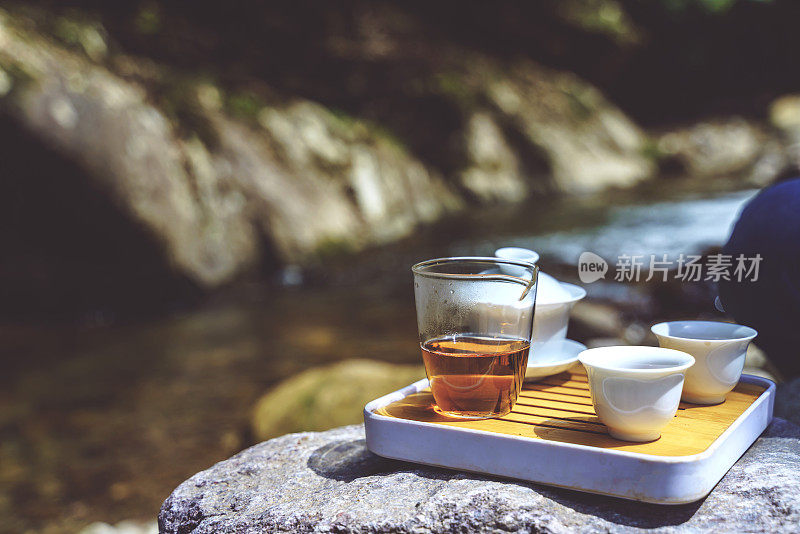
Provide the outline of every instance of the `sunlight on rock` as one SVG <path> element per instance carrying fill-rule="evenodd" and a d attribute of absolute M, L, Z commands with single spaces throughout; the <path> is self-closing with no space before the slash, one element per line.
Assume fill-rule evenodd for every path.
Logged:
<path fill-rule="evenodd" d="M 420 366 L 400 365 L 374 361 L 354 359 L 328 366 L 308 370 L 288 379 L 271 390 L 260 399 L 255 407 L 252 422 L 253 432 L 257 439 L 263 440 L 289 432 L 307 430 L 323 430 L 337 426 L 359 422 L 362 417 L 363 406 L 374 398 L 403 387 L 425 377 L 425 370 Z"/>
<path fill-rule="evenodd" d="M 93 523 L 80 531 L 79 534 L 158 534 L 158 526 L 155 521 L 149 522 L 139 522 L 131 520 L 125 520 L 113 525 L 107 523 L 99 522 Z"/>

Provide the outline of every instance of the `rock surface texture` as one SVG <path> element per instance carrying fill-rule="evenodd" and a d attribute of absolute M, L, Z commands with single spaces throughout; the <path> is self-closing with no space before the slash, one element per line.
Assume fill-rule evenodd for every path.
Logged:
<path fill-rule="evenodd" d="M 251 121 L 236 119 L 222 109 L 220 92 L 209 84 L 186 82 L 178 98 L 196 123 L 194 130 L 183 128 L 180 118 L 153 104 L 148 88 L 163 84 L 168 74 L 157 67 L 143 69 L 132 58 L 125 58 L 118 74 L 29 30 L 23 23 L 0 11 L 0 71 L 7 83 L 0 107 L 44 143 L 78 162 L 99 194 L 107 196 L 133 223 L 146 229 L 161 246 L 165 262 L 200 286 L 212 287 L 225 282 L 260 259 L 266 239 L 284 261 L 301 261 L 305 256 L 334 247 L 356 249 L 368 243 L 384 242 L 407 234 L 416 224 L 431 221 L 462 204 L 456 194 L 445 186 L 441 176 L 431 172 L 404 149 L 361 122 L 340 120 L 324 107 L 298 98 L 259 107 Z"/>
<path fill-rule="evenodd" d="M 796 152 L 792 116 L 796 111 L 789 109 L 794 100 L 784 98 L 777 101 L 771 109 L 779 107 L 778 118 L 768 125 L 746 120 L 740 117 L 731 117 L 703 122 L 684 128 L 679 128 L 663 134 L 657 140 L 655 146 L 660 156 L 679 164 L 683 172 L 693 176 L 703 177 L 738 176 L 753 186 L 762 187 L 771 183 L 778 177 L 797 169 Z"/>
<path fill-rule="evenodd" d="M 421 54 L 416 60 L 422 64 L 411 94 L 390 92 L 375 108 L 397 110 L 399 119 L 356 109 L 347 112 L 259 83 L 259 91 L 242 92 L 154 61 L 122 53 L 117 43 L 106 43 L 102 26 L 73 24 L 80 47 L 52 38 L 21 14 L 0 11 L 0 115 L 13 118 L 14 127 L 81 167 L 84 180 L 134 225 L 154 238 L 165 266 L 201 287 L 218 287 L 264 259 L 301 263 L 331 252 L 353 250 L 407 236 L 415 227 L 478 202 L 521 201 L 533 192 L 575 193 L 632 185 L 654 174 L 654 163 L 642 153 L 646 135 L 593 87 L 576 76 L 524 61 L 506 65 L 480 54 L 449 47 L 435 66 Z M 418 141 L 418 125 L 429 116 L 418 100 L 432 99 L 454 116 L 451 125 Z M 400 41 L 378 58 L 382 70 L 409 77 Z"/>
<path fill-rule="evenodd" d="M 321 433 L 291 434 L 254 446 L 182 483 L 164 503 L 158 518 L 161 533 L 345 532 L 375 533 L 390 532 L 632 532 L 644 528 L 664 532 L 796 532 L 800 526 L 800 487 L 797 483 L 800 470 L 800 427 L 778 418 L 703 501 L 679 506 L 651 505 L 416 465 L 377 457 L 366 450 L 363 426 L 344 427 Z"/>

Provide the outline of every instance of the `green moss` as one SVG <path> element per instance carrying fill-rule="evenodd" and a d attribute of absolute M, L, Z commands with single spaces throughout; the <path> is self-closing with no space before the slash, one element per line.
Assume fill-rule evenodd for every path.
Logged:
<path fill-rule="evenodd" d="M 227 111 L 233 116 L 242 119 L 255 120 L 259 111 L 265 106 L 265 102 L 253 93 L 245 92 L 239 92 L 228 95 L 225 99 L 225 106 Z"/>
<path fill-rule="evenodd" d="M 658 145 L 655 141 L 651 139 L 647 139 L 642 146 L 640 150 L 643 156 L 655 162 L 659 162 L 666 157 L 666 154 L 660 149 Z"/>
<path fill-rule="evenodd" d="M 371 130 L 376 137 L 391 147 L 401 152 L 406 153 L 411 152 L 406 142 L 395 132 L 379 124 L 373 124 Z"/>
<path fill-rule="evenodd" d="M 53 28 L 53 36 L 65 44 L 74 46 L 80 43 L 81 26 L 76 22 L 60 16 L 56 21 Z"/>
<path fill-rule="evenodd" d="M 457 73 L 447 72 L 439 73 L 434 76 L 434 84 L 437 90 L 442 94 L 453 100 L 461 109 L 473 109 L 477 104 L 477 96 L 467 85 L 464 81 L 463 76 Z"/>
<path fill-rule="evenodd" d="M 364 119 L 356 117 L 343 110 L 335 108 L 326 108 L 328 116 L 331 120 L 330 125 L 337 134 L 349 141 L 364 141 L 370 137 L 370 133 L 373 129 L 373 125 L 368 121 Z"/>
<path fill-rule="evenodd" d="M 21 65 L 15 62 L 5 60 L 0 54 L 0 65 L 5 79 L 3 91 L 0 91 L 0 99 L 14 99 L 26 89 L 36 83 L 36 78 Z"/>
<path fill-rule="evenodd" d="M 50 33 L 68 48 L 81 52 L 94 61 L 100 61 L 107 55 L 106 33 L 101 23 L 85 13 L 77 10 L 69 10 L 65 16 L 60 16 L 46 25 L 45 31 Z"/>
<path fill-rule="evenodd" d="M 679 13 L 690 10 L 697 6 L 709 13 L 723 14 L 731 9 L 737 2 L 737 0 L 661 0 L 661 2 L 668 10 Z M 762 0 L 763 3 L 770 3 L 771 0 Z"/>
<path fill-rule="evenodd" d="M 159 6 L 153 2 L 146 2 L 139 9 L 134 20 L 134 24 L 138 32 L 145 35 L 153 35 L 160 32 L 162 25 L 162 19 Z"/>
<path fill-rule="evenodd" d="M 340 127 L 348 129 L 351 129 L 357 126 L 361 121 L 355 117 L 343 110 L 336 108 L 327 108 L 331 116 Z"/>
<path fill-rule="evenodd" d="M 317 242 L 314 252 L 315 255 L 322 259 L 351 254 L 357 251 L 358 248 L 354 241 L 339 237 L 325 237 Z"/>
<path fill-rule="evenodd" d="M 556 9 L 560 16 L 570 23 L 587 32 L 606 35 L 622 45 L 634 43 L 641 39 L 641 33 L 626 12 L 623 6 L 617 0 L 561 0 Z"/>
<path fill-rule="evenodd" d="M 299 406 L 305 414 L 313 413 L 313 411 L 316 406 L 316 402 L 317 400 L 314 392 L 307 392 L 303 395 L 301 395 L 299 402 L 298 401 Z"/>
<path fill-rule="evenodd" d="M 567 98 L 568 104 L 573 117 L 579 120 L 586 120 L 591 117 L 594 112 L 594 104 L 588 95 L 580 91 L 563 91 Z"/>
<path fill-rule="evenodd" d="M 199 80 L 177 77 L 163 81 L 154 91 L 155 98 L 160 109 L 175 123 L 182 134 L 188 136 L 195 134 L 209 148 L 217 146 L 219 142 L 218 136 L 215 129 L 208 119 L 197 98 L 197 88 L 199 84 Z"/>
<path fill-rule="evenodd" d="M 365 142 L 372 140 L 385 143 L 386 145 L 403 152 L 409 152 L 408 144 L 394 131 L 388 128 L 383 125 L 369 120 L 356 117 L 340 109 L 332 108 L 328 110 L 332 119 L 334 119 L 334 126 L 340 130 L 348 138 Z"/>

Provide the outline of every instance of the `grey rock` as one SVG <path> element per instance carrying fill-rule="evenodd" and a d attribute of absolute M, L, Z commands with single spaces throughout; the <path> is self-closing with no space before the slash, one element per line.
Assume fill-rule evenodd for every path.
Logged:
<path fill-rule="evenodd" d="M 142 87 L 125 81 L 79 54 L 71 52 L 32 32 L 12 16 L 0 11 L 0 70 L 17 73 L 6 96 L 2 101 L 2 108 L 48 145 L 69 156 L 86 170 L 87 178 L 128 217 L 150 230 L 163 249 L 166 262 L 202 284 L 214 285 L 231 277 L 241 265 L 253 261 L 256 251 L 256 236 L 238 217 L 228 218 L 226 213 L 214 216 L 216 225 L 206 223 L 216 203 L 226 202 L 225 198 L 206 199 L 202 193 L 197 197 L 191 178 L 184 169 L 184 157 L 169 120 L 151 103 Z"/>
<path fill-rule="evenodd" d="M 753 343 L 751 343 L 747 349 L 745 361 L 745 366 L 757 368 L 765 368 L 770 364 L 765 352 Z"/>
<path fill-rule="evenodd" d="M 764 351 L 754 344 L 751 343 L 748 347 L 744 367 L 743 374 L 758 376 L 766 378 L 780 384 L 781 379 L 781 375 L 776 369 Z M 782 417 L 787 418 L 784 414 Z"/>
<path fill-rule="evenodd" d="M 778 418 L 725 476 L 711 494 L 700 502 L 677 506 L 658 506 L 382 459 L 366 450 L 363 426 L 347 426 L 321 433 L 291 434 L 256 445 L 196 475 L 180 485 L 164 503 L 159 516 L 159 528 L 162 533 L 349 532 L 371 533 L 394 532 L 632 532 L 647 528 L 660 532 L 797 532 L 800 527 L 800 427 Z"/>
<path fill-rule="evenodd" d="M 768 137 L 761 127 L 737 117 L 696 124 L 690 127 L 672 131 L 661 136 L 656 144 L 662 154 L 672 156 L 681 160 L 691 174 L 701 176 L 723 175 L 740 173 L 752 167 L 760 157 L 764 145 Z"/>
<path fill-rule="evenodd" d="M 468 164 L 460 176 L 462 186 L 477 197 L 486 200 L 519 201 L 532 192 L 585 193 L 615 187 L 631 186 L 654 175 L 655 165 L 643 153 L 648 140 L 643 132 L 593 86 L 574 75 L 550 70 L 533 62 L 521 61 L 500 70 L 485 58 L 473 57 L 458 77 L 462 90 L 470 94 L 473 101 L 489 103 L 473 112 L 466 112 L 465 151 Z"/>
<path fill-rule="evenodd" d="M 158 527 L 156 521 L 140 522 L 132 520 L 124 520 L 113 525 L 103 522 L 94 522 L 83 529 L 77 534 L 154 534 L 158 532 Z"/>
<path fill-rule="evenodd" d="M 787 170 L 792 168 L 792 164 L 797 168 L 798 156 L 798 151 L 797 147 L 786 143 L 783 139 L 777 138 L 769 139 L 762 144 L 761 154 L 752 166 L 746 179 L 748 183 L 756 187 L 764 187 L 774 182 L 777 177 Z"/>
<path fill-rule="evenodd" d="M 612 306 L 584 300 L 579 302 L 574 306 L 570 316 L 571 325 L 573 324 L 590 333 L 594 337 L 614 338 L 623 337 L 625 326 L 619 311 Z"/>
<path fill-rule="evenodd" d="M 735 116 L 711 120 L 665 132 L 658 136 L 655 145 L 660 156 L 680 163 L 690 175 L 702 177 L 716 177 L 723 176 L 743 179 L 745 183 L 757 187 L 767 186 L 789 170 L 800 168 L 800 128 L 796 119 L 799 112 L 797 95 L 790 95 L 773 101 L 769 109 L 770 119 L 769 125 Z"/>
<path fill-rule="evenodd" d="M 647 137 L 623 112 L 611 104 L 597 89 L 573 74 L 555 71 L 530 62 L 521 62 L 510 68 L 499 71 L 488 66 L 478 70 L 483 73 L 484 79 L 480 80 L 480 92 L 492 105 L 501 122 L 510 125 L 530 147 L 528 153 L 537 153 L 548 162 L 551 183 L 549 187 L 559 192 L 574 193 L 587 193 L 611 187 L 629 187 L 654 175 L 655 164 L 644 155 Z"/>
<path fill-rule="evenodd" d="M 779 385 L 776 392 L 775 409 L 776 416 L 784 418 L 796 424 L 800 425 L 800 378 L 796 378 L 791 381 Z"/>
<path fill-rule="evenodd" d="M 325 253 L 350 250 L 403 237 L 420 223 L 429 222 L 464 206 L 461 197 L 445 180 L 408 153 L 406 149 L 376 127 L 356 119 L 344 119 L 313 102 L 297 98 L 261 107 L 251 120 L 234 118 L 222 110 L 220 90 L 204 82 L 187 81 L 179 98 L 182 105 L 190 107 L 202 127 L 191 133 L 153 99 L 149 89 L 174 75 L 164 67 L 130 58 L 120 59 L 125 76 L 36 32 L 13 13 L 0 11 L 0 112 L 6 113 L 39 140 L 75 161 L 86 171 L 86 180 L 127 218 L 150 234 L 159 245 L 166 265 L 204 287 L 215 287 L 229 281 L 263 257 L 267 241 L 284 262 L 300 262 Z"/>
<path fill-rule="evenodd" d="M 769 118 L 771 125 L 783 132 L 792 142 L 800 142 L 800 94 L 789 94 L 778 98 L 771 103 L 769 107 Z"/>
<path fill-rule="evenodd" d="M 468 123 L 466 133 L 466 147 L 470 162 L 469 167 L 462 172 L 460 177 L 462 186 L 482 200 L 518 201 L 528 196 L 529 188 L 523 176 L 524 172 L 516 155 L 511 148 L 502 130 L 490 114 L 486 112 L 478 112 L 471 117 Z"/>
<path fill-rule="evenodd" d="M 402 365 L 363 359 L 351 359 L 334 364 L 308 369 L 281 382 L 260 398 L 253 411 L 252 430 L 255 439 L 262 440 L 302 430 L 325 430 L 362 421 L 364 404 L 389 392 L 397 390 L 425 377 L 425 368 L 420 365 Z M 352 384 L 360 384 L 356 389 Z"/>
<path fill-rule="evenodd" d="M 632 185 L 653 175 L 654 164 L 643 152 L 645 134 L 595 88 L 575 75 L 551 70 L 527 60 L 506 65 L 479 53 L 448 47 L 441 83 L 421 83 L 433 97 L 456 103 L 464 123 L 443 135 L 442 146 L 456 146 L 446 163 L 417 158 L 407 143 L 379 124 L 334 112 L 320 104 L 285 94 L 263 103 L 254 97 L 246 112 L 234 113 L 224 105 L 232 97 L 212 84 L 171 70 L 170 66 L 123 54 L 105 45 L 103 27 L 74 22 L 83 51 L 46 36 L 17 11 L 0 12 L 0 109 L 43 145 L 55 149 L 86 171 L 85 180 L 129 221 L 153 238 L 164 265 L 208 289 L 228 282 L 267 256 L 286 263 L 307 263 L 331 252 L 350 251 L 408 236 L 416 227 L 477 202 L 517 202 L 536 192 L 577 193 Z M 421 84 L 409 83 L 414 100 Z"/>
<path fill-rule="evenodd" d="M 772 102 L 769 107 L 769 116 L 770 124 L 780 132 L 783 141 L 786 145 L 784 166 L 797 172 L 800 168 L 800 94 L 789 94 L 781 97 Z"/>
<path fill-rule="evenodd" d="M 745 366 L 743 369 L 742 374 L 761 377 L 768 379 L 774 382 L 779 382 L 778 377 L 773 373 L 763 368 L 757 367 L 749 367 Z"/>

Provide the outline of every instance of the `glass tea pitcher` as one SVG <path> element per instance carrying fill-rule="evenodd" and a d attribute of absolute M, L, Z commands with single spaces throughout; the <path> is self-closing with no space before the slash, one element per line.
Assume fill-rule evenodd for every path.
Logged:
<path fill-rule="evenodd" d="M 486 418 L 503 416 L 513 408 L 524 379 L 531 340 L 538 270 L 533 264 L 495 258 L 461 257 L 428 260 L 413 266 L 415 297 L 419 336 L 423 359 L 435 403 L 434 410 L 444 416 L 460 418 Z"/>

